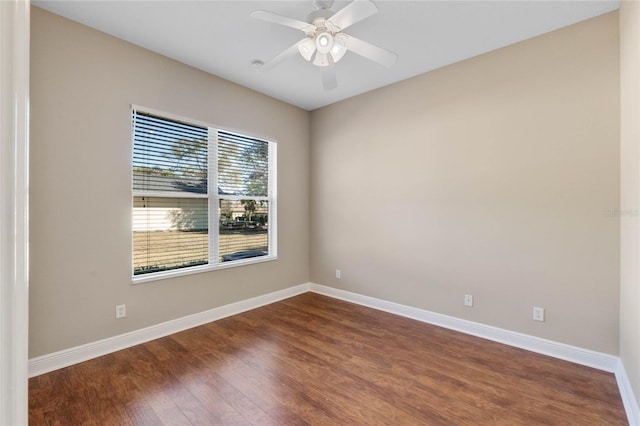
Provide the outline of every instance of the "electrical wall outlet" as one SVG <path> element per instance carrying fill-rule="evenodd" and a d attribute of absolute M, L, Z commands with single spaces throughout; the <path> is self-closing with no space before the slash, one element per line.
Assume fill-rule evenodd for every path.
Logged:
<path fill-rule="evenodd" d="M 545 318 L 545 312 L 544 308 L 538 307 L 534 307 L 533 310 L 533 320 L 537 321 L 544 322 Z"/>
<path fill-rule="evenodd" d="M 337 279 L 340 279 L 341 277 L 341 270 L 337 269 L 336 270 L 335 275 Z"/>
<path fill-rule="evenodd" d="M 116 319 L 118 319 L 126 317 L 126 305 L 124 304 L 120 304 L 122 305 L 116 305 Z"/>
<path fill-rule="evenodd" d="M 473 296 L 468 294 L 464 296 L 464 305 L 470 307 L 474 306 L 473 305 Z"/>

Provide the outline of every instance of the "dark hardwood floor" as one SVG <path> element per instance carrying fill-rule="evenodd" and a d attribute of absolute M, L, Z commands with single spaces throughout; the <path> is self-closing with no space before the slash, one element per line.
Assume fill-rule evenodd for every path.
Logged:
<path fill-rule="evenodd" d="M 521 425 L 604 425 L 627 424 L 614 375 L 311 293 L 306 294 L 30 379 L 29 420 L 31 425 L 51 424 L 140 425 L 270 425 L 308 424 L 477 425 L 498 424 Z"/>

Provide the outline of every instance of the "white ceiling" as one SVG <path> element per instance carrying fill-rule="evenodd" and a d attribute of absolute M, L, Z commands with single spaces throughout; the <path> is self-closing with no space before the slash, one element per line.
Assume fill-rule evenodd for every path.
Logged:
<path fill-rule="evenodd" d="M 241 85 L 308 110 L 312 110 L 386 85 L 617 9 L 620 0 L 518 1 L 404 1 L 396 0 L 376 1 L 379 13 L 348 28 L 345 32 L 399 54 L 398 63 L 389 69 L 350 52 L 336 65 L 338 89 L 323 91 L 319 68 L 297 56 L 266 72 L 257 72 L 250 64 L 255 59 L 268 60 L 302 38 L 303 34 L 297 30 L 250 18 L 250 11 L 265 10 L 302 20 L 313 10 L 313 1 L 239 1 L 67 1 L 33 0 L 32 4 Z M 335 12 L 349 3 L 338 0 L 332 8 Z"/>

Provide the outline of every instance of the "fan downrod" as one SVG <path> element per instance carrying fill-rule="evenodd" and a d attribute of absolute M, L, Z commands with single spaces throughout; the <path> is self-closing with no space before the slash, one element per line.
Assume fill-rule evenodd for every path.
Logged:
<path fill-rule="evenodd" d="M 334 2 L 334 0 L 314 0 L 314 6 L 316 10 L 323 10 L 321 9 L 327 10 L 331 8 Z"/>

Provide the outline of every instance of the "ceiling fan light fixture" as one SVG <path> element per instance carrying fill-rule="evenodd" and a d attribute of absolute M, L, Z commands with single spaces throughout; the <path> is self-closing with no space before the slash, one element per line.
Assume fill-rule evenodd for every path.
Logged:
<path fill-rule="evenodd" d="M 302 41 L 298 45 L 298 49 L 301 55 L 305 60 L 310 61 L 312 57 L 316 50 L 316 44 L 313 38 L 309 37 Z"/>
<path fill-rule="evenodd" d="M 326 54 L 330 52 L 334 45 L 334 37 L 330 33 L 326 32 L 322 32 L 317 34 L 315 38 L 315 43 L 317 51 L 321 53 Z"/>
<path fill-rule="evenodd" d="M 343 34 L 337 34 L 334 38 L 334 43 L 332 48 L 330 52 L 334 63 L 336 63 L 344 56 L 347 51 L 346 42 L 347 36 Z"/>
<path fill-rule="evenodd" d="M 264 71 L 270 69 L 287 59 L 298 54 L 315 66 L 322 67 L 322 79 L 325 90 L 335 89 L 337 85 L 335 64 L 349 51 L 385 66 L 389 67 L 395 64 L 398 58 L 397 54 L 388 51 L 342 32 L 350 26 L 367 18 L 379 11 L 372 0 L 353 0 L 337 12 L 332 12 L 330 8 L 334 0 L 315 0 L 316 9 L 303 21 L 263 10 L 251 12 L 251 17 L 302 31 L 305 34 L 303 38 L 279 54 L 266 61 L 263 65 L 253 64 L 255 68 Z"/>

